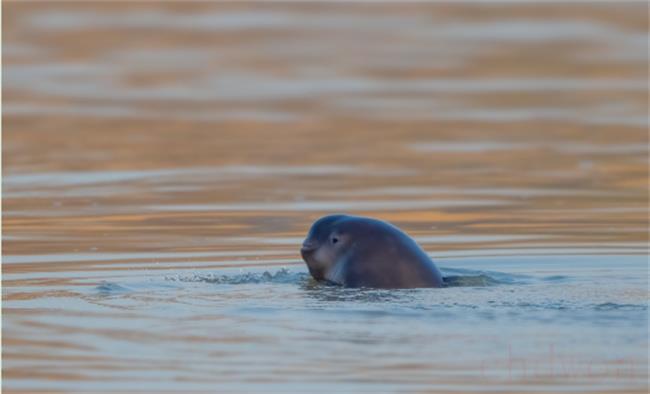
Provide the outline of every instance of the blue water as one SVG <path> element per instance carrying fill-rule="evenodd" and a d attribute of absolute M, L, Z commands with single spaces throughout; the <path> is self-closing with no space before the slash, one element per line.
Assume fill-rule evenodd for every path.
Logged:
<path fill-rule="evenodd" d="M 84 379 L 72 382 L 32 381 L 13 382 L 15 388 L 71 390 L 92 390 L 99 381 L 107 390 L 126 390 L 139 380 L 147 390 L 217 389 L 223 391 L 315 391 L 430 390 L 480 390 L 481 384 L 498 385 L 505 391 L 529 390 L 531 386 L 554 390 L 618 390 L 643 387 L 646 381 L 648 312 L 647 307 L 647 259 L 643 256 L 593 256 L 494 257 L 450 259 L 438 262 L 450 286 L 440 289 L 384 290 L 343 288 L 314 282 L 299 263 L 276 269 L 263 268 L 136 272 L 95 283 L 95 279 L 77 280 L 72 294 L 59 295 L 70 286 L 47 286 L 50 296 L 11 301 L 10 308 L 18 314 L 23 337 L 45 332 L 61 341 L 78 344 L 56 351 L 61 360 L 48 368 L 54 373 L 72 371 L 83 364 Z M 11 332 L 17 328 L 15 319 L 4 327 Z M 48 314 L 25 313 L 48 308 Z M 30 345 L 23 345 L 23 350 L 29 354 Z"/>

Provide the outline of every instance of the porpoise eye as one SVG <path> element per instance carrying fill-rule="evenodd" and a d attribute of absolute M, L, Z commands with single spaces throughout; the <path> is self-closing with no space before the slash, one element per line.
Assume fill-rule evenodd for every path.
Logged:
<path fill-rule="evenodd" d="M 335 244 L 338 242 L 338 238 L 334 237 L 332 239 L 332 243 Z"/>

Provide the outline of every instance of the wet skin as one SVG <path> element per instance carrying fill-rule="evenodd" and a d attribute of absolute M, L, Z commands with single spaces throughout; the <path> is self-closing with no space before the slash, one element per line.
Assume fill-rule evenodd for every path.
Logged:
<path fill-rule="evenodd" d="M 398 228 L 386 222 L 370 218 L 342 215 L 330 215 L 319 219 L 311 227 L 301 249 L 301 254 L 308 267 L 310 273 L 314 279 L 348 287 L 391 288 L 412 288 L 443 287 L 442 275 L 431 259 L 414 240 Z"/>

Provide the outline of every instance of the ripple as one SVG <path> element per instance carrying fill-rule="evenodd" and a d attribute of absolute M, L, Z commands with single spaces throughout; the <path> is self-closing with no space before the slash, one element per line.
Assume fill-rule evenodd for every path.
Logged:
<path fill-rule="evenodd" d="M 211 211 L 330 211 L 360 211 L 397 210 L 413 210 L 427 208 L 480 207 L 509 205 L 508 202 L 493 200 L 477 200 L 413 200 L 405 201 L 401 200 L 331 201 L 306 201 L 284 202 L 255 202 L 220 204 L 182 204 L 154 205 L 146 208 L 156 211 L 175 211 L 182 212 Z"/>
<path fill-rule="evenodd" d="M 641 144 L 596 144 L 581 142 L 571 142 L 567 141 L 561 144 L 545 142 L 521 142 L 475 141 L 471 142 L 463 141 L 436 141 L 434 142 L 423 142 L 407 145 L 411 149 L 418 152 L 447 153 L 479 153 L 521 150 L 546 149 L 574 156 L 578 154 L 644 154 L 648 153 L 648 147 Z"/>
<path fill-rule="evenodd" d="M 594 309 L 600 311 L 624 310 L 625 311 L 644 311 L 648 310 L 648 305 L 630 304 L 620 304 L 610 302 L 604 303 L 594 305 Z"/>
<path fill-rule="evenodd" d="M 225 251 L 203 252 L 142 252 L 120 253 L 99 252 L 97 253 L 69 253 L 53 254 L 31 255 L 2 255 L 3 263 L 14 264 L 45 263 L 70 262 L 109 261 L 139 260 L 160 261 L 168 259 L 181 259 L 215 257 L 246 257 L 269 256 L 286 254 L 286 251 L 278 251 L 263 250 L 259 251 Z"/>
<path fill-rule="evenodd" d="M 110 295 L 124 293 L 132 291 L 132 290 L 128 288 L 113 282 L 101 281 L 103 282 L 94 289 L 102 295 Z"/>
<path fill-rule="evenodd" d="M 223 175 L 268 176 L 334 175 L 345 174 L 360 174 L 375 173 L 379 170 L 372 171 L 361 167 L 329 165 L 313 166 L 281 166 L 275 165 L 259 166 L 249 165 L 245 166 L 201 167 L 169 169 L 118 171 L 85 171 L 63 172 L 30 173 L 8 174 L 3 177 L 3 186 L 7 187 L 20 186 L 60 186 L 89 185 L 103 183 L 116 183 L 137 180 L 144 180 L 153 181 L 165 178 L 176 178 L 180 176 L 198 175 L 204 177 L 217 177 Z M 402 175 L 405 173 L 397 171 L 395 175 Z M 388 170 L 389 175 L 392 170 Z"/>

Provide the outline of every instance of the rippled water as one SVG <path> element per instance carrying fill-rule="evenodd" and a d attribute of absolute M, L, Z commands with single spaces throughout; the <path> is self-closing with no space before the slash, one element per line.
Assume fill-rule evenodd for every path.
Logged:
<path fill-rule="evenodd" d="M 647 9 L 643 3 L 510 4 L 216 3 L 5 3 L 3 9 L 3 390 L 117 391 L 328 392 L 530 391 L 648 392 L 648 262 Z M 448 286 L 442 289 L 396 290 L 344 289 L 312 282 L 297 249 L 312 221 L 334 211 L 390 220 L 411 234 L 441 267 Z"/>

